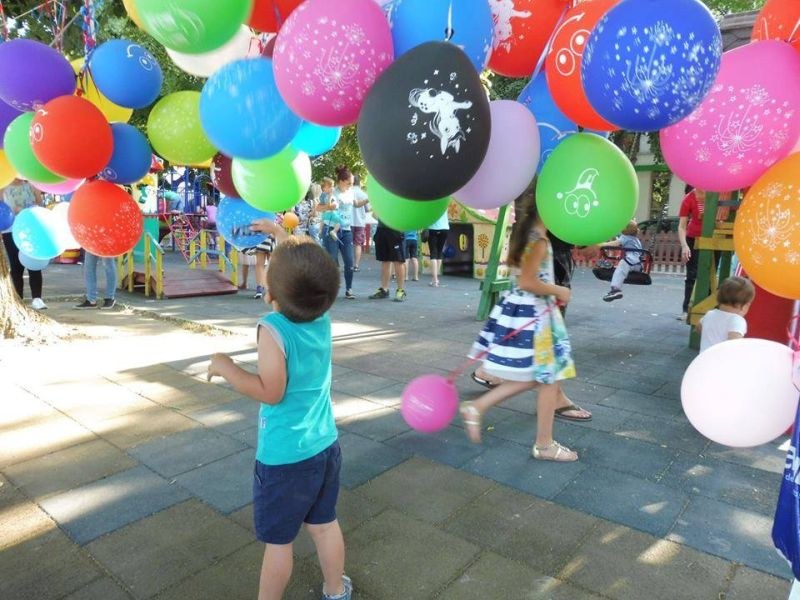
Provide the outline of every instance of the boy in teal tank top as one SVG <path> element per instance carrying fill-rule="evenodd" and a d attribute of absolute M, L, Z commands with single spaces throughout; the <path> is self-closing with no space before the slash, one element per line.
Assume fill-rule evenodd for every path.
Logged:
<path fill-rule="evenodd" d="M 227 355 L 214 354 L 209 365 L 208 378 L 219 376 L 230 382 L 237 391 L 261 403 L 253 487 L 254 493 L 253 511 L 256 537 L 266 545 L 261 573 L 259 598 L 280 599 L 290 579 L 293 561 L 292 543 L 304 524 L 316 546 L 324 578 L 322 600 L 350 600 L 353 585 L 344 572 L 344 541 L 336 516 L 341 456 L 330 396 L 332 343 L 329 310 L 338 294 L 339 272 L 329 255 L 309 237 L 288 237 L 282 227 L 264 219 L 251 225 L 252 230 L 271 234 L 279 241 L 270 263 L 266 300 L 274 310 L 259 321 L 257 326 L 258 372 L 254 374 L 242 369 Z"/>

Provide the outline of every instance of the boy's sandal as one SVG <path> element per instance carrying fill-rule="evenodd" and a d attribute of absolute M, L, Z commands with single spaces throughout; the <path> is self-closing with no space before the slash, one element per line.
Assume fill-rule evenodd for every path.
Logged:
<path fill-rule="evenodd" d="M 571 421 L 589 421 L 592 419 L 592 415 L 579 406 L 572 404 L 571 405 L 559 408 L 555 410 L 555 417 L 561 419 Z M 581 411 L 585 412 L 590 416 L 573 416 L 566 413 L 571 412 L 581 412 Z"/>
<path fill-rule="evenodd" d="M 500 384 L 495 383 L 483 378 L 479 377 L 476 372 L 472 372 L 471 375 L 472 380 L 478 384 L 491 390 L 498 386 Z"/>
<path fill-rule="evenodd" d="M 578 460 L 578 454 L 575 452 L 553 440 L 552 444 L 544 448 L 539 448 L 534 444 L 531 452 L 534 459 L 558 462 L 573 462 Z"/>
<path fill-rule="evenodd" d="M 476 407 L 468 403 L 466 403 L 461 406 L 459 410 L 465 426 L 465 430 L 470 441 L 474 443 L 481 443 L 482 423 L 482 417 L 480 412 Z"/>

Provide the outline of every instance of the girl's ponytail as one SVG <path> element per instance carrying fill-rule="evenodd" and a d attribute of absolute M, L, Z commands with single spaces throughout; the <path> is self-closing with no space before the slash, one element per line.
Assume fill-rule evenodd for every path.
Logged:
<path fill-rule="evenodd" d="M 513 267 L 519 267 L 530 238 L 531 231 L 538 219 L 538 210 L 536 204 L 536 179 L 534 179 L 528 187 L 514 202 L 516 218 L 511 234 L 507 264 Z"/>

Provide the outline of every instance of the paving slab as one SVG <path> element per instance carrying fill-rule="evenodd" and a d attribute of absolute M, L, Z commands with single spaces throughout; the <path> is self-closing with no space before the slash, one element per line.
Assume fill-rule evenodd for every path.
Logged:
<path fill-rule="evenodd" d="M 140 392 L 143 396 L 163 406 L 175 409 L 185 413 L 196 411 L 239 400 L 243 397 L 233 390 L 220 385 L 199 382 L 182 374 L 180 375 L 193 382 L 191 386 L 175 388 L 169 385 L 159 389 L 155 383 L 151 389 Z"/>
<path fill-rule="evenodd" d="M 726 595 L 726 600 L 751 600 L 756 598 L 766 600 L 785 600 L 789 595 L 791 584 L 788 580 L 775 577 L 739 564 L 736 568 L 735 574 Z"/>
<path fill-rule="evenodd" d="M 490 436 L 485 436 L 482 444 L 472 444 L 467 438 L 463 430 L 459 427 L 450 426 L 435 434 L 425 434 L 413 430 L 390 439 L 385 443 L 406 453 L 425 457 L 458 468 L 491 447 L 499 443 L 497 439 Z"/>
<path fill-rule="evenodd" d="M 342 392 L 353 396 L 368 397 L 368 395 L 383 389 L 389 386 L 398 384 L 398 380 L 367 373 L 360 372 L 355 376 L 347 376 L 334 378 L 332 382 L 332 390 L 338 392 Z"/>
<path fill-rule="evenodd" d="M 0 430 L 0 469 L 16 463 L 24 462 L 43 455 L 89 441 L 97 438 L 92 432 L 68 417 L 57 413 L 49 413 L 44 416 L 32 418 Z"/>
<path fill-rule="evenodd" d="M 234 434 L 250 427 L 258 423 L 258 416 L 260 408 L 259 403 L 249 398 L 241 398 L 238 400 L 187 412 L 188 416 L 207 427 L 212 427 L 224 434 Z"/>
<path fill-rule="evenodd" d="M 600 401 L 599 403 L 604 406 L 621 409 L 631 412 L 646 414 L 656 417 L 674 417 L 682 414 L 682 410 L 680 402 L 647 394 L 639 393 L 624 389 L 621 389 Z"/>
<path fill-rule="evenodd" d="M 752 467 L 780 475 L 784 472 L 786 460 L 786 450 L 780 450 L 789 438 L 783 436 L 769 443 L 751 448 L 731 448 L 710 442 L 704 454 L 719 460 Z"/>
<path fill-rule="evenodd" d="M 600 431 L 592 431 L 580 439 L 574 448 L 587 463 L 627 473 L 652 481 L 659 479 L 675 459 L 677 451 L 662 447 L 658 445 Z"/>
<path fill-rule="evenodd" d="M 409 458 L 411 454 L 407 452 L 352 433 L 341 433 L 339 439 L 342 450 L 343 462 L 340 478 L 341 485 L 347 488 L 355 488 Z"/>
<path fill-rule="evenodd" d="M 248 449 L 175 477 L 174 481 L 221 512 L 226 514 L 238 509 L 252 502 L 253 471 L 255 458 L 255 454 L 252 449 Z"/>
<path fill-rule="evenodd" d="M 56 529 L 56 524 L 38 505 L 28 500 L 26 496 L 6 479 L 0 476 L 0 530 L 3 534 L 0 538 L 0 552 L 8 552 L 17 545 L 44 535 Z"/>
<path fill-rule="evenodd" d="M 156 406 L 155 407 L 104 420 L 91 425 L 91 429 L 97 434 L 116 446 L 124 449 L 139 445 L 153 439 L 169 435 L 199 426 L 197 422 L 173 410 Z"/>
<path fill-rule="evenodd" d="M 104 577 L 91 583 L 67 596 L 64 600 L 128 600 L 134 597 L 129 594 L 112 579 L 108 577 Z"/>
<path fill-rule="evenodd" d="M 337 426 L 342 430 L 346 431 L 381 442 L 411 430 L 398 410 L 393 408 L 380 408 L 380 409 L 354 415 L 337 421 Z"/>
<path fill-rule="evenodd" d="M 698 454 L 702 453 L 709 444 L 709 440 L 701 436 L 688 421 L 684 416 L 673 418 L 659 418 L 655 419 L 651 416 L 640 414 L 632 414 L 614 431 L 617 435 L 640 440 L 668 448 L 676 449 L 684 452 Z"/>

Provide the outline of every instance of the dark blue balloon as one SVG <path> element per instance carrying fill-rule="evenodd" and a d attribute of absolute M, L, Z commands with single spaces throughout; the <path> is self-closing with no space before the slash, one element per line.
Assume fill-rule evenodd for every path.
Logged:
<path fill-rule="evenodd" d="M 9 205 L 2 201 L 0 201 L 0 232 L 4 233 L 10 230 L 14 220 L 14 216 L 13 211 Z"/>
<path fill-rule="evenodd" d="M 702 101 L 709 91 L 719 71 L 722 49 L 720 30 L 710 11 L 699 0 L 624 0 L 609 11 L 598 24 L 591 35 L 584 54 L 582 68 L 582 81 L 589 102 L 601 116 L 621 129 L 643 132 L 659 130 L 687 117 Z"/>
<path fill-rule="evenodd" d="M 578 128 L 558 107 L 553 100 L 549 90 L 544 72 L 540 72 L 523 90 L 517 100 L 528 108 L 535 118 L 539 127 L 541 151 L 540 161 L 536 171 L 539 172 L 557 145 L 565 138 L 577 132 Z"/>
<path fill-rule="evenodd" d="M 253 247 L 266 240 L 267 235 L 262 233 L 252 233 L 249 226 L 253 221 L 260 219 L 275 219 L 275 213 L 259 211 L 243 200 L 224 197 L 218 206 L 216 220 L 217 230 L 231 245 L 240 250 Z"/>
<path fill-rule="evenodd" d="M 233 61 L 219 70 L 204 84 L 200 100 L 200 119 L 204 130 L 211 142 L 225 155 L 238 158 L 252 160 L 262 159 L 275 155 L 288 145 L 300 129 L 302 122 L 288 107 L 279 94 L 275 81 L 271 59 L 260 58 Z"/>
<path fill-rule="evenodd" d="M 22 112 L 0 100 L 0 149 L 3 149 L 3 140 L 4 134 L 9 124 L 21 114 Z"/>
<path fill-rule="evenodd" d="M 157 61 L 144 47 L 130 40 L 118 39 L 105 42 L 94 50 L 89 59 L 89 68 L 95 84 L 99 91 L 112 102 L 120 106 L 136 109 L 147 107 L 158 98 L 163 81 L 163 74 Z"/>
<path fill-rule="evenodd" d="M 319 156 L 327 152 L 336 146 L 341 136 L 341 127 L 328 127 L 307 122 L 305 121 L 291 143 L 294 148 L 303 152 L 312 157 Z"/>
<path fill-rule="evenodd" d="M 112 157 L 108 164 L 100 174 L 101 179 L 118 184 L 131 184 L 139 181 L 149 172 L 152 158 L 152 151 L 146 138 L 136 127 L 122 123 L 113 123 L 111 126 L 114 146 Z"/>
<path fill-rule="evenodd" d="M 491 9 L 487 0 L 399 0 L 391 5 L 390 20 L 396 57 L 423 43 L 431 41 L 448 41 L 460 47 L 467 55 L 477 71 L 482 71 L 485 67 L 492 49 L 494 26 Z"/>

